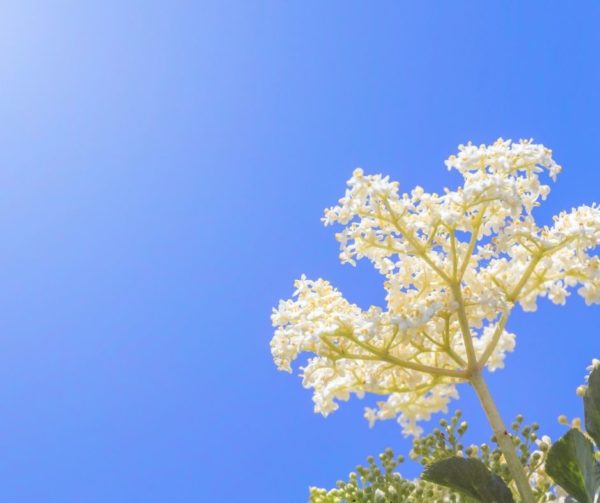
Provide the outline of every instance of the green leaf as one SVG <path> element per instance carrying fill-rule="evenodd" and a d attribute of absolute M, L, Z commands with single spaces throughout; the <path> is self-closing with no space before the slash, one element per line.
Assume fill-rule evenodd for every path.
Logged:
<path fill-rule="evenodd" d="M 448 487 L 482 503 L 515 503 L 510 490 L 501 478 L 489 471 L 483 463 L 476 459 L 469 458 L 451 457 L 428 465 L 422 475 L 424 480 Z"/>
<path fill-rule="evenodd" d="M 584 398 L 585 424 L 587 432 L 594 440 L 597 446 L 600 447 L 600 366 L 593 369 L 588 379 L 588 386 Z"/>
<path fill-rule="evenodd" d="M 553 444 L 549 452 L 545 467 L 546 471 L 556 483 L 581 503 L 593 503 L 594 495 L 600 481 L 598 467 L 594 457 L 592 444 L 578 429 L 571 429 L 563 437 Z"/>

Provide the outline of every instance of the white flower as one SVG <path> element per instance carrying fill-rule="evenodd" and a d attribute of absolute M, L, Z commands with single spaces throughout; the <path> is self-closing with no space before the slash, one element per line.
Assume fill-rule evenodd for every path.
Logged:
<path fill-rule="evenodd" d="M 367 420 L 369 424 L 369 426 L 371 429 L 374 425 L 377 419 L 377 413 L 375 409 L 366 407 L 365 410 L 364 416 Z"/>
<path fill-rule="evenodd" d="M 356 168 L 338 205 L 324 211 L 323 223 L 343 226 L 336 236 L 340 244 L 340 261 L 352 264 L 367 258 L 385 279 L 386 307 L 364 310 L 349 302 L 324 279 L 310 280 L 303 276 L 295 285 L 294 300 L 281 301 L 271 317 L 276 330 L 270 346 L 277 368 L 292 372 L 291 362 L 301 353 L 315 354 L 302 369 L 303 383 L 314 391 L 315 411 L 326 415 L 337 409 L 339 401 L 366 394 L 382 395 L 376 408 L 366 408 L 365 415 L 371 426 L 376 420 L 396 418 L 406 434 L 420 434 L 418 422 L 447 407 L 450 400 L 457 397 L 456 384 L 467 381 L 472 369 L 486 366 L 489 370 L 502 369 L 507 352 L 514 351 L 516 336 L 505 330 L 507 320 L 516 303 L 527 311 L 535 311 L 540 296 L 562 306 L 575 288 L 588 304 L 600 302 L 600 259 L 589 252 L 600 244 L 600 207 L 586 205 L 555 216 L 552 226 L 537 226 L 532 212 L 551 192 L 543 177 L 555 178 L 562 168 L 553 161 L 549 148 L 524 140 L 517 143 L 501 139 L 489 146 L 460 145 L 458 154 L 447 158 L 446 167 L 457 170 L 465 179 L 462 186 L 439 195 L 417 187 L 408 193 L 399 194 L 399 184 L 382 175 L 368 175 Z"/>

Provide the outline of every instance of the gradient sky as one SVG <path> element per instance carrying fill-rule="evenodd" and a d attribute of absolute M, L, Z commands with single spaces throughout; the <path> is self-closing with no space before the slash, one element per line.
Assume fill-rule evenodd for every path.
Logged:
<path fill-rule="evenodd" d="M 320 225 L 322 209 L 337 202 L 354 167 L 389 174 L 408 190 L 418 183 L 433 192 L 459 183 L 459 176 L 446 170 L 442 162 L 462 142 L 529 137 L 550 146 L 565 169 L 540 215 L 543 222 L 562 209 L 600 200 L 600 39 L 598 2 L 243 2 L 160 2 L 156 1 L 40 2 L 3 1 L 0 12 L 0 502 L 304 502 L 309 485 L 332 486 L 358 463 L 389 446 L 406 453 L 410 445 L 392 420 L 369 430 L 361 411 L 373 399 L 353 400 L 327 419 L 313 413 L 310 392 L 302 388 L 298 377 L 276 372 L 269 353 L 271 308 L 292 293 L 292 280 L 301 274 L 328 279 L 361 307 L 383 301 L 381 280 L 366 262 L 354 269 L 338 263 L 334 230 Z M 591 358 L 600 356 L 598 329 L 600 310 L 575 297 L 562 309 L 542 301 L 536 314 L 517 312 L 508 327 L 518 335 L 516 352 L 507 358 L 507 368 L 490 376 L 490 385 L 506 420 L 521 412 L 556 439 L 564 430 L 556 421 L 558 414 L 581 415 L 581 404 L 574 392 Z M 470 441 L 485 442 L 490 432 L 471 390 L 463 385 L 458 405 L 471 422 Z M 419 472 L 412 465 L 402 469 L 411 477 Z"/>

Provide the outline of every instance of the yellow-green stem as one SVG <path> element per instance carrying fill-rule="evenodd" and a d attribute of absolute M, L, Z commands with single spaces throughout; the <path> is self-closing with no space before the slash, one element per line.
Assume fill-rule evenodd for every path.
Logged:
<path fill-rule="evenodd" d="M 454 298 L 458 304 L 457 314 L 466 351 L 469 371 L 473 372 L 477 370 L 477 360 L 473 344 L 468 321 L 466 313 L 460 285 L 454 282 L 451 286 Z"/>
<path fill-rule="evenodd" d="M 535 499 L 528 480 L 522 465 L 517 455 L 515 447 L 496 406 L 481 372 L 477 371 L 472 374 L 470 378 L 471 383 L 475 389 L 492 429 L 520 495 L 522 503 L 535 503 Z"/>

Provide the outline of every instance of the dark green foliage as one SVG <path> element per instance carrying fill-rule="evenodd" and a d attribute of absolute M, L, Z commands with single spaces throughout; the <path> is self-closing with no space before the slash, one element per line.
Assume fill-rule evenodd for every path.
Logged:
<path fill-rule="evenodd" d="M 595 493 L 600 482 L 599 477 L 598 466 L 594 458 L 593 447 L 592 443 L 577 429 L 572 429 L 551 447 L 546 463 L 546 470 L 552 479 L 580 503 L 593 503 Z"/>
<path fill-rule="evenodd" d="M 588 386 L 585 393 L 584 398 L 585 424 L 587 432 L 594 440 L 597 446 L 600 446 L 600 366 L 593 369 L 588 379 Z"/>
<path fill-rule="evenodd" d="M 395 470 L 404 459 L 395 457 L 390 449 L 380 456 L 381 467 L 370 457 L 366 468 L 359 466 L 348 482 L 338 482 L 336 489 L 329 490 L 311 488 L 311 503 L 432 503 L 451 502 L 514 503 L 514 483 L 494 438 L 491 447 L 487 444 L 465 447 L 462 438 L 468 426 L 465 421 L 460 422 L 461 414 L 458 410 L 450 420 L 442 419 L 431 433 L 415 441 L 409 457 L 427 467 L 421 479 L 413 481 L 404 479 Z M 569 494 L 564 503 L 592 503 L 600 490 L 600 458 L 590 438 L 599 446 L 600 438 L 600 365 L 591 371 L 584 395 L 585 421 L 588 437 L 577 429 L 572 429 L 550 447 L 550 440 L 546 437 L 538 438 L 538 424 L 524 425 L 521 415 L 511 425 L 511 437 L 526 474 L 530 479 L 536 502 L 556 501 L 558 497 L 557 484 Z"/>
<path fill-rule="evenodd" d="M 482 462 L 486 468 L 503 479 L 508 486 L 512 481 L 512 477 L 505 462 L 500 449 L 493 438 L 491 444 L 464 446 L 462 438 L 468 427 L 465 421 L 460 422 L 461 414 L 458 410 L 453 417 L 448 421 L 444 419 L 440 420 L 440 427 L 435 429 L 429 434 L 419 439 L 414 439 L 411 457 L 425 466 L 453 456 L 475 458 Z M 543 466 L 550 443 L 538 439 L 539 424 L 525 424 L 523 416 L 519 415 L 511 424 L 511 437 L 516 448 L 520 460 L 527 474 L 539 473 L 539 469 Z M 536 502 L 551 501 L 551 482 L 549 478 L 544 476 L 537 476 L 532 488 Z"/>
<path fill-rule="evenodd" d="M 514 503 L 511 491 L 500 477 L 492 472 L 479 460 L 472 458 L 451 457 L 434 463 L 427 466 L 422 476 L 424 480 L 448 487 L 465 495 L 481 503 Z"/>
<path fill-rule="evenodd" d="M 594 503 L 596 493 L 600 490 L 600 466 L 596 460 L 592 441 L 577 429 L 571 429 L 563 437 L 553 444 L 549 452 L 545 467 L 547 474 L 573 498 L 580 503 Z M 586 432 L 595 443 L 598 448 L 600 444 L 600 366 L 595 366 L 588 377 L 588 385 L 583 396 Z"/>
<path fill-rule="evenodd" d="M 372 457 L 368 459 L 368 467 L 359 466 L 350 476 L 348 482 L 338 482 L 335 489 L 328 490 L 315 488 L 311 489 L 311 503 L 354 503 L 359 502 L 372 503 L 382 502 L 422 503 L 453 502 L 470 503 L 480 501 L 450 488 L 423 480 L 405 480 L 395 470 L 404 459 L 395 457 L 390 449 L 381 454 L 379 466 Z M 414 440 L 410 456 L 414 460 L 424 466 L 452 457 L 459 457 L 463 459 L 476 459 L 499 480 L 504 480 L 504 487 L 508 486 L 512 480 L 499 449 L 492 438 L 491 446 L 487 444 L 465 446 L 462 438 L 468 427 L 467 423 L 461 420 L 461 412 L 457 410 L 453 417 L 439 420 L 439 426 L 426 436 Z M 544 443 L 536 444 L 538 424 L 526 425 L 521 415 L 512 424 L 512 437 L 524 467 L 528 474 L 536 472 L 544 463 L 549 444 Z M 555 499 L 550 492 L 550 480 L 546 477 L 538 477 L 534 489 L 534 494 L 537 502 L 551 501 Z"/>

